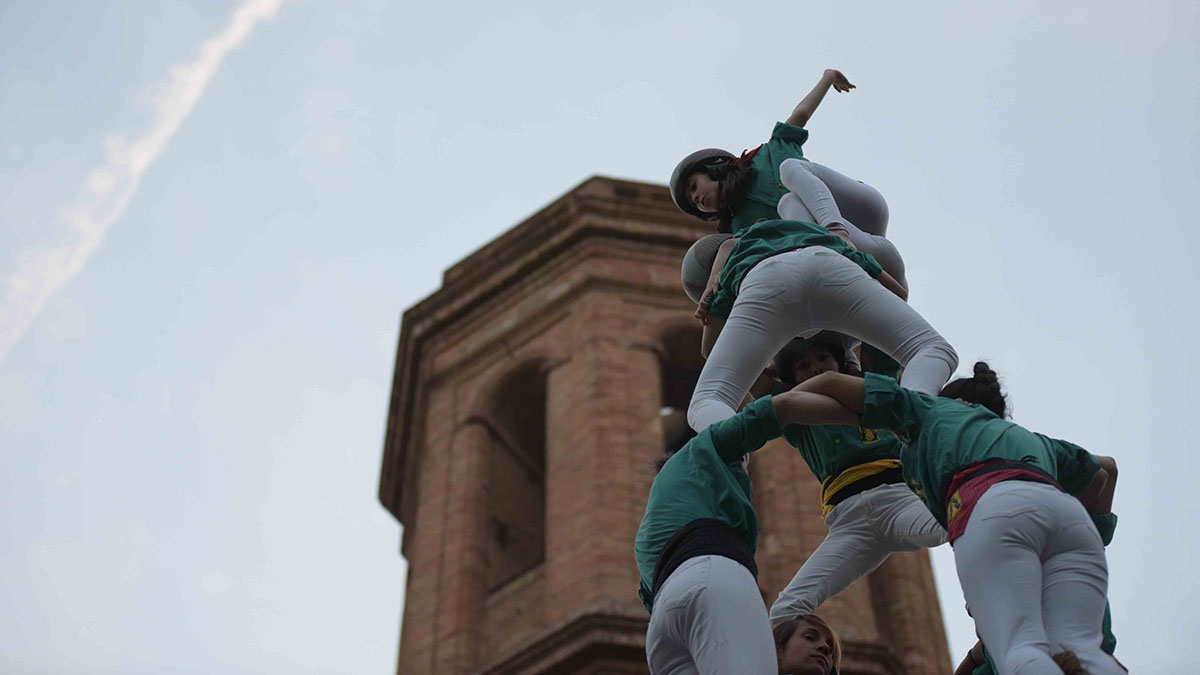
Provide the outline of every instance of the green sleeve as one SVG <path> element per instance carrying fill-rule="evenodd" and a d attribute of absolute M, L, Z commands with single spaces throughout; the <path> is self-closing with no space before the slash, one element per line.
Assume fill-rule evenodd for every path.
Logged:
<path fill-rule="evenodd" d="M 1064 490 L 1071 494 L 1076 494 L 1087 488 L 1101 467 L 1096 457 L 1081 447 L 1067 441 L 1056 439 L 1048 439 L 1053 447 L 1057 466 L 1057 478 Z"/>
<path fill-rule="evenodd" d="M 1102 637 L 1101 650 L 1110 655 L 1114 654 L 1117 640 L 1112 631 L 1111 609 L 1110 604 L 1106 600 L 1106 608 L 1102 623 Z"/>
<path fill-rule="evenodd" d="M 883 270 L 882 266 L 878 263 L 874 257 L 867 253 L 857 250 L 850 249 L 845 246 L 846 250 L 839 251 L 841 254 L 857 264 L 870 276 L 877 279 L 882 274 Z"/>
<path fill-rule="evenodd" d="M 771 141 L 776 141 L 787 145 L 789 150 L 788 156 L 800 159 L 804 159 L 802 147 L 809 137 L 809 132 L 805 128 L 792 125 L 782 122 L 777 122 L 772 130 Z"/>
<path fill-rule="evenodd" d="M 1112 541 L 1117 523 L 1117 517 L 1115 513 L 1109 512 L 1110 513 L 1099 514 L 1089 513 L 1089 515 L 1096 526 L 1104 545 L 1108 546 Z"/>
<path fill-rule="evenodd" d="M 993 662 L 992 658 L 985 645 L 983 650 L 984 662 L 976 666 L 972 672 L 972 675 L 996 675 L 997 671 Z"/>
<path fill-rule="evenodd" d="M 731 417 L 713 424 L 706 428 L 703 432 L 710 434 L 712 444 L 723 461 L 728 462 L 738 460 L 743 456 L 761 447 L 768 441 L 781 436 L 782 429 L 772 401 L 773 397 L 769 395 L 758 399 L 745 407 L 741 412 Z"/>
<path fill-rule="evenodd" d="M 861 417 L 861 425 L 866 428 L 879 429 L 902 429 L 911 436 L 921 425 L 921 421 L 932 404 L 922 394 L 900 387 L 894 378 L 867 372 L 864 377 L 864 405 Z"/>

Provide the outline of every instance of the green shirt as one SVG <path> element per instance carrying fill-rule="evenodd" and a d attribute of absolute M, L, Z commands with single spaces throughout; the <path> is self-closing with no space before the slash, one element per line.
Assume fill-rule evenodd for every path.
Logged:
<path fill-rule="evenodd" d="M 852 249 L 838 236 L 815 224 L 802 221 L 769 220 L 754 224 L 741 233 L 719 277 L 716 294 L 710 297 L 710 313 L 717 318 L 728 318 L 742 282 L 751 269 L 765 258 L 795 249 L 821 245 L 846 257 L 861 267 L 872 277 L 878 277 L 883 269 L 871 255 Z"/>
<path fill-rule="evenodd" d="M 777 208 L 779 200 L 789 191 L 781 184 L 779 169 L 782 162 L 788 158 L 804 159 L 802 147 L 809 135 L 806 129 L 777 121 L 768 143 L 763 144 L 749 163 L 751 171 L 751 181 L 746 191 L 744 200 L 733 214 L 731 230 L 735 235 L 760 220 L 779 219 Z"/>
<path fill-rule="evenodd" d="M 636 536 L 634 550 L 640 574 L 639 596 L 649 612 L 652 604 L 653 572 L 665 544 L 680 528 L 697 519 L 716 519 L 738 532 L 753 555 L 756 548 L 758 529 L 756 516 L 751 503 L 750 479 L 742 464 L 742 457 L 780 435 L 780 425 L 770 395 L 748 404 L 739 414 L 709 426 L 688 442 L 666 462 L 653 481 L 644 516 Z"/>
<path fill-rule="evenodd" d="M 933 397 L 901 387 L 893 378 L 867 373 L 865 379 L 865 396 L 861 420 L 864 427 L 894 429 L 906 436 L 908 444 L 901 457 L 905 479 L 942 525 L 946 527 L 946 492 L 955 473 L 976 462 L 991 459 L 1001 459 L 1023 462 L 1044 472 L 1059 481 L 1064 490 L 1072 494 L 1084 490 L 1100 467 L 1095 457 L 1077 445 L 1029 431 L 1016 424 L 1002 419 L 981 405 L 964 403 L 944 397 Z"/>
<path fill-rule="evenodd" d="M 789 425 L 783 428 L 783 437 L 796 449 L 817 478 L 822 483 L 855 465 L 883 459 L 899 459 L 904 445 L 902 441 L 889 431 L 868 429 L 856 426 L 838 425 Z"/>
<path fill-rule="evenodd" d="M 867 373 L 862 421 L 864 426 L 894 428 L 908 435 L 908 449 L 902 455 L 905 479 L 944 527 L 946 491 L 954 474 L 974 462 L 994 458 L 1026 462 L 1055 477 L 1064 490 L 1073 494 L 1085 489 L 1100 468 L 1098 460 L 1084 449 L 1069 442 L 1046 437 L 1004 420 L 982 406 L 940 397 L 933 397 L 900 387 L 892 378 Z M 1107 605 L 1102 627 L 1102 650 L 1112 655 L 1117 640 L 1111 631 L 1111 615 Z M 1116 518 L 1113 514 L 1092 515 L 1106 542 L 1110 541 Z M 996 672 L 985 646 L 985 662 L 973 669 L 973 675 L 991 675 Z"/>

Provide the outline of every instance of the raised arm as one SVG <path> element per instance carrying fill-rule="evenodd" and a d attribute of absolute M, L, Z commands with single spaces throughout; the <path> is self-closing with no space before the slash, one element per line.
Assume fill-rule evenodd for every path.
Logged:
<path fill-rule="evenodd" d="M 826 69 L 820 80 L 796 107 L 785 122 L 791 125 L 801 127 L 805 126 L 821 102 L 830 87 L 840 92 L 847 92 L 855 87 L 845 77 L 841 72 L 833 69 Z"/>

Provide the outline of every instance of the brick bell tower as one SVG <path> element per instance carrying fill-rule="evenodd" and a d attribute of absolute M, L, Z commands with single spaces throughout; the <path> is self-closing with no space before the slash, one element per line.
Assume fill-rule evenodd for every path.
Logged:
<path fill-rule="evenodd" d="M 594 177 L 446 271 L 441 289 L 404 313 L 391 396 L 379 492 L 381 502 L 404 526 L 401 551 L 409 563 L 397 672 L 406 675 L 488 675 L 645 674 L 644 638 L 648 619 L 638 597 L 633 542 L 653 476 L 653 461 L 685 426 L 682 417 L 700 368 L 699 328 L 679 280 L 680 259 L 693 241 L 711 231 L 709 225 L 680 213 L 662 186 Z M 840 631 L 846 647 L 843 674 L 943 674 L 952 668 L 927 553 L 895 555 L 876 572 L 824 606 L 820 613 Z M 751 470 L 761 531 L 757 557 L 763 596 L 770 602 L 826 534 L 820 516 L 819 485 L 794 450 L 777 440 L 753 456 Z"/>

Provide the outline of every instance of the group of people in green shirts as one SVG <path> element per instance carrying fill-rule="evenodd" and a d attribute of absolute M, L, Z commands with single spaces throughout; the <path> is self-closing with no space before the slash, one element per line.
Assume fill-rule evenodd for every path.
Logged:
<path fill-rule="evenodd" d="M 815 87 L 760 147 L 739 156 L 717 149 L 695 151 L 678 164 L 670 179 L 671 194 L 682 211 L 717 224 L 717 232 L 698 241 L 684 257 L 683 288 L 696 304 L 705 361 L 686 414 L 694 435 L 661 458 L 635 542 L 641 598 L 650 616 L 645 649 L 653 675 L 765 674 L 826 675 L 837 672 L 842 649 L 834 630 L 815 613 L 821 604 L 879 566 L 890 554 L 952 543 L 963 593 L 980 638 L 955 673 L 1086 673 L 1105 675 L 1127 672 L 1115 658 L 1107 602 L 1107 570 L 1104 553 L 1117 521 L 1111 511 L 1117 464 L 1066 441 L 1045 437 L 1007 420 L 1007 404 L 994 371 L 979 361 L 971 376 L 948 382 L 959 363 L 954 349 L 908 302 L 904 260 L 887 237 L 888 205 L 876 189 L 804 158 L 805 125 L 830 88 L 844 92 L 854 88 L 840 72 L 827 69 Z M 747 467 L 750 454 L 781 435 L 796 449 L 822 485 L 821 500 L 828 534 L 767 611 L 760 594 L 754 557 L 758 531 Z"/>

